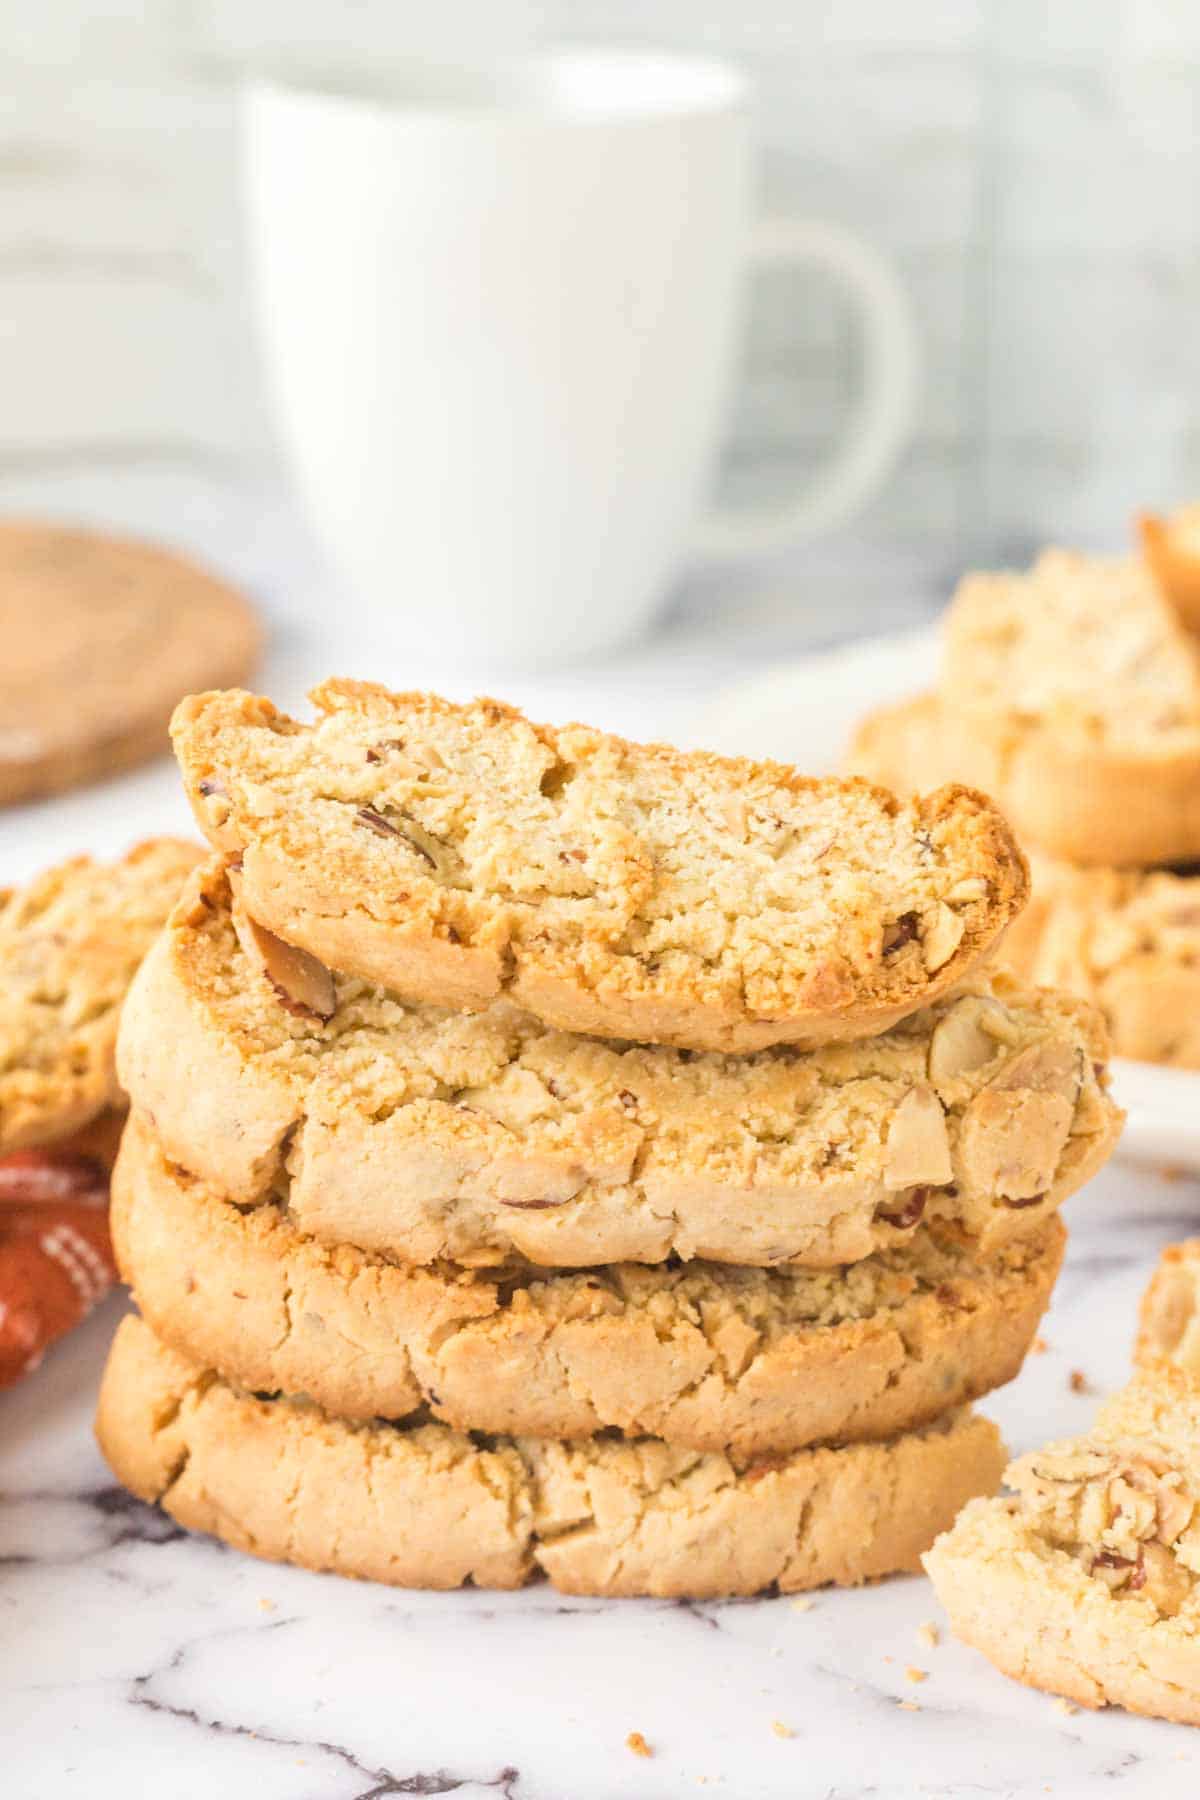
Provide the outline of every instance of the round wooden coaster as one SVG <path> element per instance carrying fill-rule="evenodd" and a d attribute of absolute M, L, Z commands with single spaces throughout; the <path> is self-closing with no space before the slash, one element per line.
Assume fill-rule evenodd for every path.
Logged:
<path fill-rule="evenodd" d="M 189 692 L 242 684 L 252 670 L 263 643 L 260 624 L 247 599 L 193 563 L 149 544 L 76 528 L 3 521 L 0 534 L 0 806 L 97 780 L 168 751 L 167 724 L 177 701 Z"/>

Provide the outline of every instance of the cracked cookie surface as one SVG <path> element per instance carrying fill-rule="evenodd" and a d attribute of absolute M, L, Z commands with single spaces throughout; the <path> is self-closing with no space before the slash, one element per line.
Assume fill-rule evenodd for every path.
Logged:
<path fill-rule="evenodd" d="M 1200 1723 L 1200 1386 L 1185 1368 L 1146 1361 L 1131 1384 L 1106 1404 L 1086 1436 L 1052 1444 L 1013 1463 L 1004 1475 L 1012 1494 L 973 1501 L 923 1560 L 956 1633 L 1009 1675 L 1091 1707 L 1110 1705 L 1188 1723 Z"/>
<path fill-rule="evenodd" d="M 215 847 L 241 859 L 247 908 L 262 925 L 322 960 L 425 1003 L 481 1007 L 501 995 L 562 1030 L 730 1052 L 869 1036 L 928 1002 L 977 964 L 1027 897 L 1027 870 L 1003 818 L 977 794 L 955 786 L 906 804 L 861 782 L 804 778 L 788 767 L 634 744 L 581 727 L 543 728 L 493 700 L 464 706 L 344 680 L 315 689 L 318 723 L 304 726 L 243 691 L 194 696 L 177 709 L 172 735 L 197 821 Z"/>
<path fill-rule="evenodd" d="M 111 864 L 77 856 L 44 872 L 21 888 L 0 891 L 0 1155 L 66 1138 L 123 1101 L 115 1072 L 115 1047 L 120 1009 L 137 966 L 176 902 L 185 879 L 202 857 L 200 846 L 180 840 L 160 839 L 142 843 Z"/>
<path fill-rule="evenodd" d="M 122 1272 L 152 1330 L 180 1352 L 249 1390 L 303 1393 L 331 1414 L 358 1419 L 401 1418 L 423 1408 L 457 1429 L 578 1439 L 608 1428 L 703 1450 L 767 1453 L 816 1443 L 886 1437 L 924 1423 L 1001 1385 L 1018 1372 L 1060 1267 L 1065 1232 L 1056 1218 L 982 1262 L 955 1241 L 921 1230 L 907 1247 L 874 1255 L 846 1270 L 796 1273 L 695 1263 L 679 1266 L 616 1265 L 581 1273 L 540 1273 L 527 1267 L 472 1274 L 445 1264 L 424 1270 L 303 1237 L 275 1205 L 244 1211 L 166 1162 L 146 1126 L 136 1121 L 127 1130 L 113 1187 L 113 1233 Z"/>
<path fill-rule="evenodd" d="M 922 1221 L 960 1224 L 984 1251 L 1035 1226 L 1106 1160 L 1122 1119 L 1103 1087 L 1106 1044 L 1099 1018 L 1080 1001 L 1016 988 L 999 975 L 973 982 L 876 1039 L 803 1052 L 785 1046 L 739 1058 L 609 1042 L 555 1032 L 502 1001 L 475 1015 L 409 1006 L 382 991 L 315 966 L 302 972 L 325 1017 L 280 988 L 295 972 L 264 962 L 216 862 L 195 878 L 142 969 L 125 1010 L 119 1051 L 122 1080 L 170 1159 L 244 1205 L 280 1199 L 303 1233 L 416 1262 L 501 1263 L 515 1256 L 561 1268 L 679 1256 L 745 1264 L 841 1265 L 910 1239 Z"/>
<path fill-rule="evenodd" d="M 947 615 L 937 693 L 880 709 L 862 721 L 847 759 L 849 769 L 904 793 L 944 780 L 967 781 L 995 798 L 1024 843 L 1063 861 L 1089 865 L 1145 866 L 1200 859 L 1200 641 L 1184 629 L 1143 565 L 1132 560 L 1098 559 L 1051 549 L 1026 573 L 971 574 L 963 580 Z"/>
<path fill-rule="evenodd" d="M 126 1319 L 118 1330 L 102 1386 L 97 1421 L 99 1443 L 118 1480 L 183 1524 L 266 1558 L 410 1587 L 518 1587 L 541 1573 L 564 1593 L 712 1597 L 860 1582 L 918 1566 L 920 1554 L 968 1497 L 992 1489 L 1003 1465 L 1004 1449 L 991 1422 L 963 1411 L 883 1443 L 817 1448 L 748 1461 L 672 1447 L 653 1439 L 594 1439 L 571 1443 L 524 1438 L 476 1438 L 438 1424 L 354 1425 L 329 1418 L 309 1403 L 247 1395 L 159 1343 L 140 1319 Z"/>

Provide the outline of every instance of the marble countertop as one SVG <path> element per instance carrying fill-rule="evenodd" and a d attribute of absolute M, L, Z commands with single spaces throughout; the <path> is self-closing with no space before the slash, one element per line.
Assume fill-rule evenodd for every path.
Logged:
<path fill-rule="evenodd" d="M 822 1591 L 803 1609 L 784 1598 L 713 1605 L 566 1600 L 541 1587 L 513 1595 L 406 1593 L 265 1565 L 184 1533 L 116 1489 L 91 1440 L 90 1423 L 100 1364 L 123 1303 L 115 1298 L 20 1388 L 0 1396 L 0 1795 L 5 1800 L 123 1800 L 130 1792 L 193 1800 L 369 1800 L 390 1795 L 508 1796 L 508 1800 L 673 1800 L 706 1786 L 735 1800 L 772 1796 L 1082 1796 L 1102 1791 L 1167 1800 L 1200 1792 L 1200 1736 L 1121 1714 L 1064 1713 L 1048 1697 L 1019 1689 L 945 1637 L 931 1650 L 916 1635 L 939 1612 L 927 1582 L 912 1577 L 853 1592 Z M 618 729 L 688 738 L 723 681 L 866 620 L 839 604 L 833 630 L 809 580 L 763 604 L 748 596 L 696 609 L 639 651 L 596 667 L 532 679 L 411 667 L 397 643 L 345 644 L 310 558 L 268 509 L 204 493 L 110 491 L 92 484 L 30 499 L 40 507 L 106 518 L 193 544 L 257 590 L 279 624 L 263 686 L 287 703 L 328 670 L 503 692 L 546 717 L 581 716 Z M 1048 1347 L 1010 1388 L 987 1403 L 1016 1451 L 1087 1424 L 1099 1394 L 1124 1380 L 1138 1296 L 1161 1244 L 1200 1230 L 1200 1184 L 1115 1165 L 1070 1205 L 1070 1256 L 1045 1333 Z M 164 763 L 86 793 L 0 815 L 0 879 L 9 881 L 75 849 L 113 850 L 150 831 L 187 827 L 173 771 Z M 922 609 L 882 599 L 870 619 L 882 627 Z M 654 1755 L 636 1758 L 624 1740 L 642 1732 Z M 876 592 L 896 594 L 877 569 Z"/>
<path fill-rule="evenodd" d="M 21 1387 L 0 1400 L 0 1791 L 14 1800 L 122 1800 L 131 1792 L 201 1800 L 220 1794 L 264 1800 L 370 1800 L 389 1795 L 505 1796 L 505 1800 L 672 1800 L 707 1787 L 734 1800 L 804 1796 L 1074 1797 L 1100 1793 L 1178 1800 L 1200 1789 L 1200 1737 L 1191 1731 L 1118 1713 L 1065 1713 L 1047 1696 L 1020 1689 L 947 1637 L 928 1649 L 917 1629 L 940 1612 L 925 1580 L 905 1577 L 855 1591 L 819 1591 L 803 1611 L 786 1598 L 718 1604 L 584 1601 L 535 1587 L 514 1595 L 406 1593 L 262 1564 L 181 1530 L 117 1490 L 91 1441 L 90 1420 L 99 1366 L 122 1304 L 115 1299 Z M 1200 1184 L 1114 1166 L 1070 1204 L 1071 1252 L 1043 1337 L 1018 1381 L 986 1403 L 1016 1451 L 1087 1424 L 1099 1394 L 1124 1379 L 1137 1299 L 1161 1244 L 1200 1229 Z M 640 1730 L 655 1754 L 643 1760 L 625 1748 L 629 1732 Z M 910 1666 L 929 1672 L 918 1686 L 905 1677 Z M 1077 1369 L 1090 1391 L 1072 1390 Z"/>

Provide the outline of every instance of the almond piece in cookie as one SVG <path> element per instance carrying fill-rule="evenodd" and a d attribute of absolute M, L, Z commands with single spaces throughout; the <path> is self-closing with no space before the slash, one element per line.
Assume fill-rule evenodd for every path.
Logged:
<path fill-rule="evenodd" d="M 263 973 L 283 1007 L 296 1016 L 322 1022 L 329 1020 L 336 1010 L 336 990 L 332 972 L 307 952 L 288 944 L 251 918 L 238 902 L 240 879 L 230 870 L 230 888 L 235 901 L 232 914 L 239 942 L 249 958 Z"/>

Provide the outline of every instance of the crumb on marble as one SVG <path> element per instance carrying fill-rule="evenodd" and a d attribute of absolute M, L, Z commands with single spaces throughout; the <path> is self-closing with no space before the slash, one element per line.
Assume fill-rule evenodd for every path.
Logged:
<path fill-rule="evenodd" d="M 640 1731 L 631 1731 L 625 1740 L 626 1746 L 634 1755 L 643 1758 L 651 1758 L 654 1754 L 653 1749 Z"/>
<path fill-rule="evenodd" d="M 268 1596 L 260 1596 L 258 1600 L 258 1605 L 261 1611 L 268 1613 L 273 1612 L 277 1607 L 277 1602 Z"/>
<path fill-rule="evenodd" d="M 1054 1701 L 1055 1709 L 1066 1716 L 1072 1716 L 1078 1712 L 1078 1707 L 1063 1696 L 1057 1696 Z"/>
<path fill-rule="evenodd" d="M 802 1595 L 792 1598 L 790 1603 L 793 1610 L 803 1613 L 811 1610 L 814 1603 L 811 1597 Z"/>
<path fill-rule="evenodd" d="M 897 1706 L 899 1710 L 916 1713 L 922 1710 L 919 1704 L 914 1701 L 906 1699 L 898 1700 Z"/>
<path fill-rule="evenodd" d="M 940 1641 L 940 1633 L 937 1624 L 932 1621 L 925 1621 L 917 1628 L 916 1635 L 918 1642 L 923 1646 L 930 1649 L 936 1648 Z"/>
<path fill-rule="evenodd" d="M 772 1732 L 781 1739 L 792 1739 L 796 1736 L 795 1730 L 779 1719 L 773 1719 L 772 1724 Z"/>
<path fill-rule="evenodd" d="M 905 1668 L 905 1679 L 914 1685 L 928 1680 L 928 1671 L 916 1666 L 910 1665 Z"/>
<path fill-rule="evenodd" d="M 1082 1370 L 1074 1369 L 1069 1373 L 1068 1384 L 1073 1393 L 1079 1395 L 1085 1395 L 1091 1392 L 1090 1384 Z"/>
<path fill-rule="evenodd" d="M 1031 1346 L 1031 1354 L 1044 1355 L 1049 1349 L 1049 1345 L 1046 1339 L 1040 1335 L 1035 1337 Z"/>

